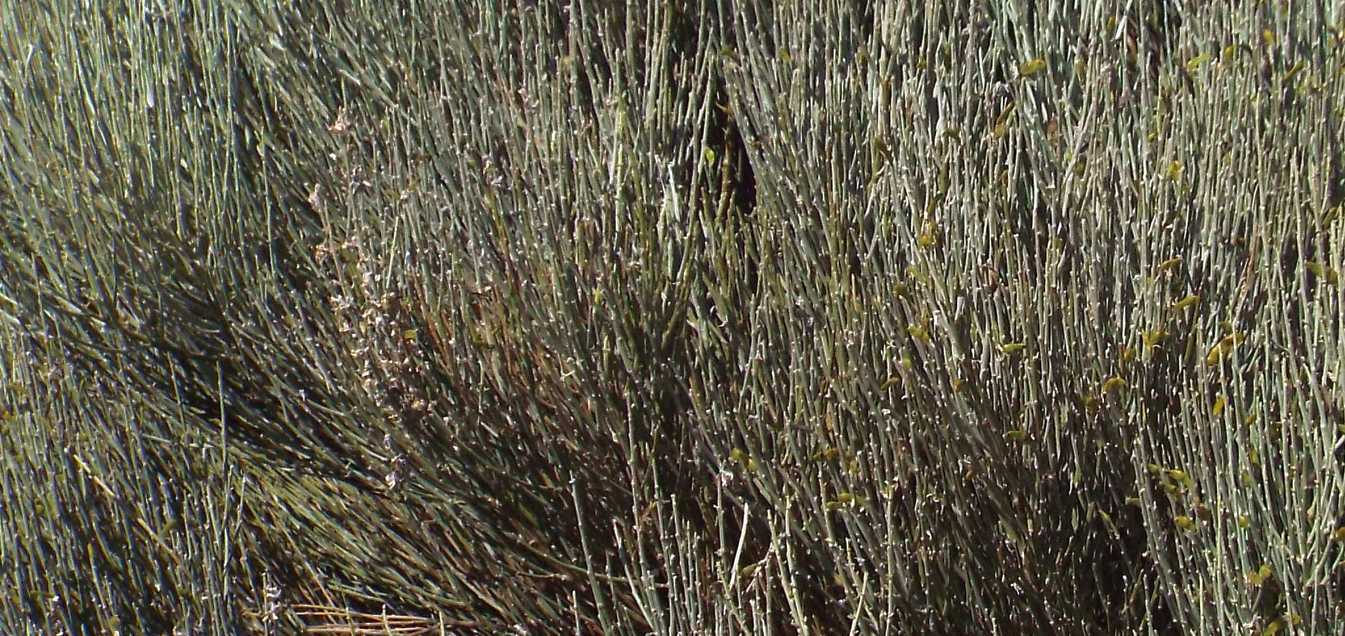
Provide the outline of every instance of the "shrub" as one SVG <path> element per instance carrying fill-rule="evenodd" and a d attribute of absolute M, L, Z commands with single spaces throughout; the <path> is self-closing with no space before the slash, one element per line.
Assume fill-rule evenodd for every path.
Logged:
<path fill-rule="evenodd" d="M 0 622 L 8 631 L 267 632 L 332 629 L 404 632 L 766 633 L 1325 632 L 1341 620 L 1342 291 L 1340 16 L 1298 7 L 1146 0 L 1118 14 L 1091 3 L 654 2 L 650 3 L 247 2 L 111 3 L 96 10 L 21 2 L 3 12 L 0 64 L 0 338 L 4 447 Z"/>

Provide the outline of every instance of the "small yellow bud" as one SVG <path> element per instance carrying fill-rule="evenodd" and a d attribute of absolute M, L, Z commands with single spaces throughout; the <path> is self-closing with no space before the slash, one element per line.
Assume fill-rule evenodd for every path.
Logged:
<path fill-rule="evenodd" d="M 818 451 L 813 454 L 812 459 L 822 461 L 834 461 L 839 457 L 840 451 L 834 447 L 829 447 Z"/>
<path fill-rule="evenodd" d="M 1193 484 L 1193 480 L 1185 471 L 1178 469 L 1171 469 L 1166 471 L 1167 476 L 1174 482 L 1188 488 Z"/>
<path fill-rule="evenodd" d="M 1212 55 L 1207 52 L 1198 55 L 1188 60 L 1186 66 L 1189 71 L 1194 73 L 1202 66 L 1212 59 Z"/>
<path fill-rule="evenodd" d="M 938 244 L 938 227 L 932 220 L 925 223 L 922 233 L 917 236 L 917 244 L 923 248 L 930 248 Z"/>
<path fill-rule="evenodd" d="M 1146 350 L 1151 350 L 1158 345 L 1161 340 L 1167 336 L 1167 332 L 1161 329 L 1144 331 L 1142 334 L 1142 340 Z"/>
<path fill-rule="evenodd" d="M 1267 564 L 1262 564 L 1256 571 L 1249 573 L 1248 578 L 1249 583 L 1254 587 L 1259 587 L 1273 576 L 1273 569 Z"/>
<path fill-rule="evenodd" d="M 1171 180 L 1176 181 L 1180 180 L 1184 169 L 1181 161 L 1174 160 L 1167 166 L 1167 175 Z"/>
<path fill-rule="evenodd" d="M 1199 303 L 1200 299 L 1200 295 L 1190 294 L 1172 304 L 1171 307 L 1174 310 L 1180 310 L 1185 309 Z"/>
<path fill-rule="evenodd" d="M 1029 60 L 1023 63 L 1019 66 L 1019 72 L 1021 77 L 1031 77 L 1037 75 L 1046 68 L 1047 64 L 1043 58 L 1038 57 Z"/>

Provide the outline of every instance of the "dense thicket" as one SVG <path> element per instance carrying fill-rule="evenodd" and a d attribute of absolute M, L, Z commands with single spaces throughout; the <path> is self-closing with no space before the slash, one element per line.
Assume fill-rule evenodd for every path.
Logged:
<path fill-rule="evenodd" d="M 630 1 L 421 2 L 413 0 L 126 0 L 98 3 L 8 3 L 0 13 L 0 536 L 0 632 L 547 633 L 1327 633 L 1345 620 L 1342 503 L 1345 222 L 1341 222 L 1344 14 L 1322 2 L 1088 2 Z"/>

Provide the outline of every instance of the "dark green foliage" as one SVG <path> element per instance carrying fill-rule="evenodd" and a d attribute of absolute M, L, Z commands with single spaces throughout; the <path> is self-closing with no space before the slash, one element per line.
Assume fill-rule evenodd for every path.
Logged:
<path fill-rule="evenodd" d="M 86 632 L 617 633 L 1327 633 L 1343 619 L 1343 397 L 1341 58 L 1345 16 L 1292 4 L 1136 2 L 1121 12 L 1079 2 L 478 2 L 107 2 L 93 9 L 17 2 L 0 16 L 0 381 L 0 632 Z"/>

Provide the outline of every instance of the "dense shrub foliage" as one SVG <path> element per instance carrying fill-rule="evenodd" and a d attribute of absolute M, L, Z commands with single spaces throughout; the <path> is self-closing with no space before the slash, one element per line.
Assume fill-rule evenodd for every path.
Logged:
<path fill-rule="evenodd" d="M 1343 91 L 1345 15 L 1323 2 L 1059 2 L 663 1 L 122 0 L 7 3 L 0 13 L 0 467 L 0 631 L 7 633 L 717 633 L 1330 633 L 1345 620 L 1345 417 Z"/>

